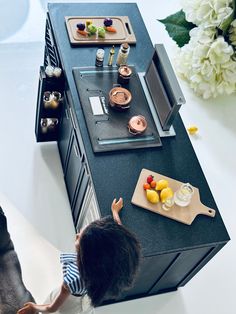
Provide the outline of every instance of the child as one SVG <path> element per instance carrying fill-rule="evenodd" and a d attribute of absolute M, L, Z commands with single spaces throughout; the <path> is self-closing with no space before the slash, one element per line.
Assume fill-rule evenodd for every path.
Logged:
<path fill-rule="evenodd" d="M 40 312 L 46 312 L 51 313 L 55 312 L 68 314 L 93 313 L 93 308 L 101 304 L 104 300 L 113 299 L 119 296 L 121 292 L 130 287 L 136 275 L 139 263 L 140 255 L 140 247 L 139 243 L 133 234 L 126 229 L 121 223 L 119 213 L 123 206 L 123 199 L 121 198 L 117 201 L 114 199 L 111 206 L 113 217 L 106 217 L 93 222 L 77 234 L 75 243 L 76 253 L 61 255 L 61 261 L 63 265 L 63 275 L 64 279 L 59 291 L 51 293 L 48 304 L 38 305 L 31 302 L 25 304 L 24 307 L 17 312 L 19 314 L 34 314 Z"/>

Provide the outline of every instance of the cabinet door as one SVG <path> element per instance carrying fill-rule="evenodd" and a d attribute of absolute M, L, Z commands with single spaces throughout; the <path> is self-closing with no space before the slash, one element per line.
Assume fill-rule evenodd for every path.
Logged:
<path fill-rule="evenodd" d="M 73 128 L 72 123 L 70 119 L 69 112 L 70 109 L 68 100 L 67 95 L 65 92 L 64 97 L 62 113 L 62 117 L 60 122 L 59 129 L 58 146 L 62 165 L 64 174 L 66 173 L 67 164 L 69 149 L 72 131 Z"/>
<path fill-rule="evenodd" d="M 139 272 L 134 284 L 132 288 L 126 291 L 122 294 L 120 298 L 121 300 L 127 298 L 137 296 L 137 297 L 147 295 L 149 294 L 151 289 L 156 283 L 158 279 L 162 277 L 162 276 L 168 268 L 177 257 L 179 253 L 171 253 L 169 254 L 165 254 L 156 256 L 144 257 L 142 258 Z"/>
<path fill-rule="evenodd" d="M 68 157 L 68 161 L 66 173 L 65 178 L 70 204 L 73 205 L 73 201 L 75 197 L 75 194 L 78 182 L 81 174 L 82 166 L 81 153 L 76 136 L 75 131 L 73 130 L 71 138 L 71 142 L 70 149 Z"/>
<path fill-rule="evenodd" d="M 73 203 L 74 203 L 72 209 L 72 214 L 75 227 L 76 225 L 80 215 L 82 206 L 85 201 L 86 197 L 89 192 L 90 183 L 89 176 L 87 172 L 85 164 L 83 164 L 81 172 L 81 175 L 79 179 L 76 192 L 76 196 Z"/>

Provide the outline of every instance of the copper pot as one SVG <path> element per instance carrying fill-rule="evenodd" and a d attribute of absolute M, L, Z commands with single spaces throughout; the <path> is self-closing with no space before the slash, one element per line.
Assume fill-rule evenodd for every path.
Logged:
<path fill-rule="evenodd" d="M 132 73 L 132 69 L 126 65 L 121 65 L 118 70 L 118 82 L 121 84 L 128 84 Z"/>
<path fill-rule="evenodd" d="M 147 122 L 144 116 L 140 115 L 136 115 L 138 116 L 132 116 L 128 123 L 128 128 L 130 133 L 134 135 L 140 134 L 144 132 L 146 130 L 147 126 Z"/>
<path fill-rule="evenodd" d="M 109 93 L 109 102 L 112 108 L 119 110 L 125 110 L 129 108 L 132 97 L 132 96 L 129 90 L 126 89 L 121 87 L 115 87 L 111 89 Z"/>

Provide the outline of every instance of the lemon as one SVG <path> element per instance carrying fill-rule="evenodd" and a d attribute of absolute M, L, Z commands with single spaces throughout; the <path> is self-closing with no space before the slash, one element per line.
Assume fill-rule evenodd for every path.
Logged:
<path fill-rule="evenodd" d="M 196 134 L 198 130 L 198 127 L 194 125 L 191 126 L 187 129 L 190 135 Z"/>
<path fill-rule="evenodd" d="M 164 179 L 159 180 L 156 184 L 156 190 L 163 190 L 163 189 L 168 187 L 168 181 Z"/>
<path fill-rule="evenodd" d="M 148 201 L 154 204 L 159 202 L 159 196 L 157 192 L 153 190 L 147 189 L 146 192 L 146 196 Z"/>
<path fill-rule="evenodd" d="M 160 194 L 160 198 L 162 203 L 166 203 L 165 202 L 168 198 L 172 198 L 174 194 L 172 189 L 169 187 L 165 187 L 167 188 L 162 189 Z"/>

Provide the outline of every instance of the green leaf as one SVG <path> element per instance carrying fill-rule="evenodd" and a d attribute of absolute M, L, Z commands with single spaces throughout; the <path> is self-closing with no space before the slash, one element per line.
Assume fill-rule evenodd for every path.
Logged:
<path fill-rule="evenodd" d="M 190 22 L 186 21 L 185 16 L 185 14 L 182 9 L 174 14 L 169 16 L 164 19 L 158 21 L 164 24 L 167 31 L 170 37 L 176 42 L 179 47 L 181 47 L 188 43 L 190 39 L 189 32 L 192 28 L 196 27 L 196 25 Z"/>
<path fill-rule="evenodd" d="M 224 35 L 227 33 L 228 29 L 229 28 L 231 23 L 234 19 L 235 13 L 235 1 L 233 1 L 233 10 L 231 14 L 224 20 L 222 22 L 219 27 L 219 30 L 220 28 L 223 32 L 223 36 Z"/>

